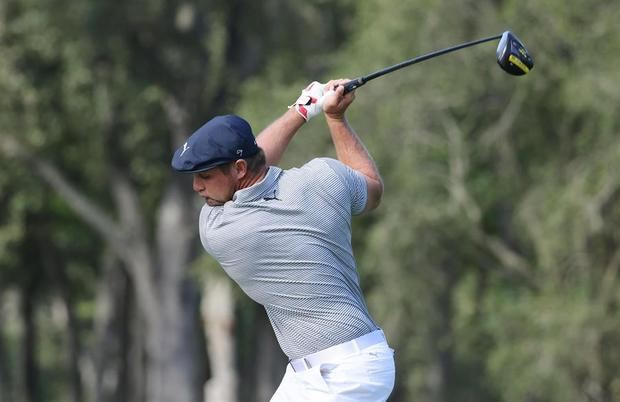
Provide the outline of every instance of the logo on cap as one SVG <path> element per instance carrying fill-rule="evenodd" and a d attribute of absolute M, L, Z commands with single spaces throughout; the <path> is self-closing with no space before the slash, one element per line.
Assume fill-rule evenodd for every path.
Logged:
<path fill-rule="evenodd" d="M 188 144 L 186 141 L 183 146 L 183 149 L 180 155 L 180 156 L 184 156 L 183 155 L 189 148 Z"/>

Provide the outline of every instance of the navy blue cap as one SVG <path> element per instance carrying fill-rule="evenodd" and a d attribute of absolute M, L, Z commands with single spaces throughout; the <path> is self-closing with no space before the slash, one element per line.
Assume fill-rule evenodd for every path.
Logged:
<path fill-rule="evenodd" d="M 229 162 L 253 156 L 258 153 L 259 149 L 250 126 L 247 121 L 236 115 L 225 115 L 216 117 L 210 120 L 191 135 L 185 144 L 177 149 L 171 161 L 172 168 L 180 172 L 189 173 L 201 172 Z"/>

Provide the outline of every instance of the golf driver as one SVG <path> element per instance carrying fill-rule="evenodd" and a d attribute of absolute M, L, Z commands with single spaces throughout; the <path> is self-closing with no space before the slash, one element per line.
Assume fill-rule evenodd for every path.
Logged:
<path fill-rule="evenodd" d="M 512 75 L 523 75 L 528 73 L 533 67 L 533 58 L 529 55 L 522 42 L 511 31 L 506 31 L 501 34 L 465 43 L 436 51 L 411 59 L 377 71 L 368 75 L 357 78 L 344 85 L 344 92 L 347 93 L 363 85 L 371 80 L 400 69 L 438 56 L 458 50 L 494 40 L 500 39 L 496 52 L 497 61 L 499 65 L 503 70 Z"/>

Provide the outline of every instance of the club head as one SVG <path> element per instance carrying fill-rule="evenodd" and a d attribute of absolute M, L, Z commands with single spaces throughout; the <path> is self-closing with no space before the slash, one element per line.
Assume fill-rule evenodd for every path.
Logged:
<path fill-rule="evenodd" d="M 512 75 L 526 75 L 534 66 L 533 58 L 529 55 L 522 42 L 510 31 L 505 31 L 502 35 L 496 51 L 497 61 L 501 68 L 508 73 Z"/>

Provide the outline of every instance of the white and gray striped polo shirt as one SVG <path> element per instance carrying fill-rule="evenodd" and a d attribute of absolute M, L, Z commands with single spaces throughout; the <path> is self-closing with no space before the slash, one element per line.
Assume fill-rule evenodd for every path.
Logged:
<path fill-rule="evenodd" d="M 377 329 L 376 325 L 369 314 L 361 291 L 351 244 L 351 215 L 360 213 L 364 209 L 367 198 L 366 182 L 361 174 L 334 159 L 317 158 L 298 168 L 286 170 L 271 166 L 263 180 L 250 187 L 237 191 L 231 200 L 222 206 L 212 207 L 205 204 L 200 215 L 200 235 L 203 246 L 220 264 L 230 277 L 237 282 L 247 295 L 265 307 L 281 348 L 289 358 L 294 359 L 350 340 Z"/>

